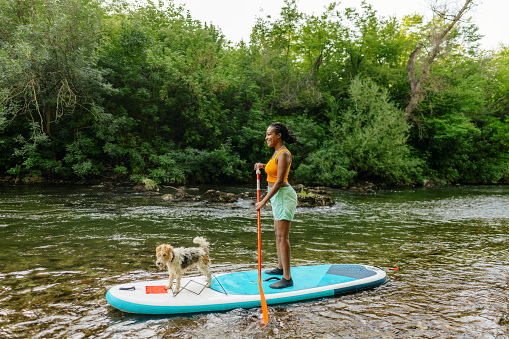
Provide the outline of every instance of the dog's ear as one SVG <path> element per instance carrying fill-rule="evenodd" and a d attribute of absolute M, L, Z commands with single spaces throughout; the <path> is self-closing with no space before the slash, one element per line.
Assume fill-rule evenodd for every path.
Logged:
<path fill-rule="evenodd" d="M 164 254 L 168 259 L 168 260 L 172 261 L 174 256 L 173 249 L 174 248 L 170 245 L 166 245 L 165 247 Z"/>
<path fill-rule="evenodd" d="M 158 246 L 156 250 L 157 253 L 165 257 L 170 258 L 173 256 L 173 248 L 172 246 L 167 244 L 163 244 L 163 245 Z"/>
<path fill-rule="evenodd" d="M 173 248 L 169 245 L 167 244 L 163 244 L 156 247 L 156 255 L 157 257 L 164 256 L 162 257 L 167 257 L 169 252 L 171 252 L 171 248 Z M 168 249 L 169 247 L 170 249 Z"/>

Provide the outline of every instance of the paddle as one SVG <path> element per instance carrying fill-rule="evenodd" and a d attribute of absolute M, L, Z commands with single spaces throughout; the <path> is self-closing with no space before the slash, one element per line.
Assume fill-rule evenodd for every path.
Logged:
<path fill-rule="evenodd" d="M 265 299 L 263 290 L 262 286 L 261 273 L 261 223 L 260 210 L 257 211 L 258 227 L 258 280 L 261 300 L 261 304 L 263 316 L 263 320 L 266 325 L 268 322 L 268 313 L 267 304 Z M 257 202 L 260 202 L 260 170 L 258 169 L 256 170 L 257 178 Z"/>

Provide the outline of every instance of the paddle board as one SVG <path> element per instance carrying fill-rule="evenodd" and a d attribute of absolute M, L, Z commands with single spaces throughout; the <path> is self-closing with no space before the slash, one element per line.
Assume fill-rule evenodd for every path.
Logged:
<path fill-rule="evenodd" d="M 127 283 L 115 286 L 108 290 L 106 298 L 110 305 L 124 312 L 143 314 L 177 314 L 224 311 L 236 308 L 249 308 L 261 306 L 258 283 L 258 270 L 221 274 L 213 276 L 211 288 L 206 288 L 205 277 L 183 277 L 181 283 L 181 291 L 175 295 L 165 287 L 169 279 L 151 281 Z M 332 296 L 376 287 L 386 282 L 386 274 L 384 270 L 373 266 L 345 264 L 334 264 L 330 265 L 320 265 L 292 267 L 291 270 L 294 286 L 282 289 L 272 289 L 268 286 L 276 280 L 264 281 L 262 284 L 267 304 L 272 305 Z M 262 280 L 274 277 L 282 277 L 268 275 L 262 272 Z"/>

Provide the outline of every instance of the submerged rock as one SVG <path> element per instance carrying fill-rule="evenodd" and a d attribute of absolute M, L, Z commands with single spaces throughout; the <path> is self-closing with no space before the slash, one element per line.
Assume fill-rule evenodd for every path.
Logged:
<path fill-rule="evenodd" d="M 163 194 L 165 195 L 161 195 L 160 198 L 165 201 L 170 201 L 175 200 L 175 196 L 171 194 Z"/>
<path fill-rule="evenodd" d="M 374 191 L 378 188 L 377 187 L 375 184 L 365 181 L 367 182 L 362 183 L 358 183 L 354 186 L 350 186 L 348 189 L 349 191 L 366 192 L 376 192 Z"/>
<path fill-rule="evenodd" d="M 307 207 L 326 206 L 330 206 L 334 205 L 334 200 L 332 194 L 323 190 L 313 189 L 302 187 L 300 191 L 297 192 L 298 200 L 298 207 Z"/>
<path fill-rule="evenodd" d="M 201 199 L 202 198 L 198 195 L 193 195 L 188 193 L 185 187 L 182 187 L 178 188 L 175 194 L 175 200 L 180 201 L 197 201 Z"/>
<path fill-rule="evenodd" d="M 255 198 L 257 197 L 257 193 L 255 192 L 245 192 L 238 194 L 238 198 L 243 198 L 241 199 L 250 198 Z"/>
<path fill-rule="evenodd" d="M 436 182 L 433 180 L 429 179 L 425 179 L 424 181 L 423 179 L 423 187 L 433 187 L 437 186 Z"/>
<path fill-rule="evenodd" d="M 162 194 L 158 192 L 153 191 L 149 191 L 145 193 L 145 196 L 161 196 Z"/>
<path fill-rule="evenodd" d="M 203 194 L 203 198 L 209 201 L 209 202 L 220 203 L 232 203 L 237 201 L 238 200 L 238 196 L 232 193 L 228 193 L 214 190 L 209 190 Z"/>
<path fill-rule="evenodd" d="M 94 185 L 90 186 L 91 188 L 106 189 L 110 189 L 114 188 L 114 184 L 111 182 L 101 182 L 101 183 Z"/>

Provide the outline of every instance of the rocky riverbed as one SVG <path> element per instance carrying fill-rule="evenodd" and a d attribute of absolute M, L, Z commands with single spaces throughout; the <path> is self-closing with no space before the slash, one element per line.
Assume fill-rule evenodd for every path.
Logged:
<path fill-rule="evenodd" d="M 167 193 L 165 194 L 159 193 L 160 188 L 149 183 L 148 186 L 142 184 L 136 185 L 133 189 L 143 192 L 148 196 L 161 199 L 167 201 L 206 201 L 210 203 L 225 204 L 235 203 L 240 199 L 256 200 L 256 191 L 251 191 L 243 192 L 238 194 L 211 189 L 200 195 L 198 188 L 180 187 L 175 189 L 173 194 Z M 298 196 L 298 207 L 332 206 L 334 203 L 333 195 L 324 188 L 319 189 L 306 187 L 303 185 L 297 185 L 294 187 Z"/>

